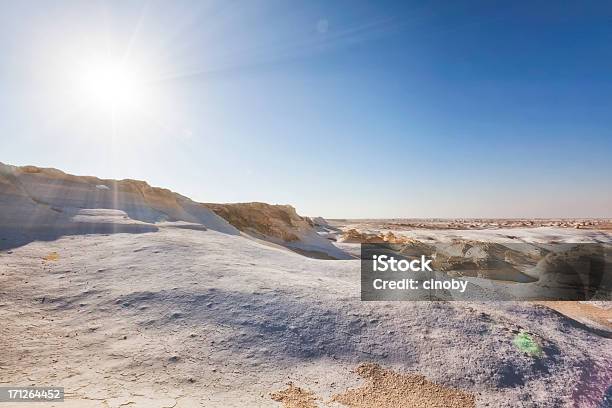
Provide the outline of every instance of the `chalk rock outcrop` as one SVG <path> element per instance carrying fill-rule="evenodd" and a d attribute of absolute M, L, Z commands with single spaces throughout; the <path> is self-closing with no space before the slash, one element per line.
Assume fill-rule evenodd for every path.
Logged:
<path fill-rule="evenodd" d="M 318 234 L 314 228 L 311 220 L 306 217 L 300 217 L 291 205 L 274 205 L 258 202 L 249 203 L 217 204 L 206 203 L 205 205 L 238 229 L 251 236 L 281 245 L 301 254 L 318 258 L 350 259 L 353 257 L 332 244 L 330 240 Z"/>
<path fill-rule="evenodd" d="M 16 229 L 20 231 L 43 230 L 67 230 L 78 227 L 80 223 L 87 222 L 87 218 L 83 218 L 83 209 L 103 209 L 123 211 L 129 219 L 142 223 L 152 223 L 179 221 L 200 224 L 210 229 L 229 234 L 238 234 L 237 229 L 205 207 L 181 195 L 166 189 L 154 187 L 143 181 L 133 180 L 111 180 L 85 176 L 74 176 L 55 169 L 28 166 L 20 167 L 0 164 L 0 229 Z M 100 224 L 117 223 L 115 218 Z"/>

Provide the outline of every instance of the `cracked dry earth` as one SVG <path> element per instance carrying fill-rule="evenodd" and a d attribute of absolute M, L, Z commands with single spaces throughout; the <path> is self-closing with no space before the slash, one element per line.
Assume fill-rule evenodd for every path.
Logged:
<path fill-rule="evenodd" d="M 0 345 L 0 385 L 64 386 L 67 402 L 38 404 L 45 407 L 281 407 L 289 381 L 308 395 L 307 403 L 333 407 L 396 406 L 392 396 L 404 398 L 413 390 L 428 390 L 415 396 L 415 406 L 456 398 L 463 406 L 492 407 L 599 407 L 607 388 L 612 384 L 612 346 L 608 335 L 568 318 L 545 306 L 522 303 L 363 302 L 359 300 L 359 260 L 333 261 L 312 259 L 248 239 L 215 232 L 161 227 L 157 233 L 66 236 L 53 241 L 39 241 L 0 252 Z M 523 353 L 513 344 L 516 334 L 528 332 L 544 352 L 540 358 Z"/>

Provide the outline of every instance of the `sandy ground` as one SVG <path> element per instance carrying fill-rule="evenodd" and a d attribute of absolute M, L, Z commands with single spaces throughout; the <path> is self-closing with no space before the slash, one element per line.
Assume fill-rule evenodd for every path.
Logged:
<path fill-rule="evenodd" d="M 386 370 L 375 364 L 361 364 L 356 370 L 358 374 L 367 380 L 366 384 L 359 388 L 349 390 L 333 397 L 333 401 L 339 402 L 351 408 L 362 408 L 373 407 L 390 408 L 402 405 L 417 408 L 475 408 L 475 399 L 473 395 L 436 384 L 429 381 L 424 376 L 399 374 L 390 370 Z"/>
<path fill-rule="evenodd" d="M 429 381 L 424 376 L 401 374 L 387 370 L 376 364 L 365 363 L 358 366 L 354 372 L 367 380 L 362 386 L 334 395 L 328 404 L 339 403 L 350 408 L 366 408 L 373 407 L 390 408 L 404 406 L 415 408 L 475 408 L 475 399 L 473 395 L 436 384 Z M 283 408 L 317 408 L 319 399 L 312 391 L 301 388 L 289 383 L 287 389 L 271 394 L 273 400 L 283 403 Z"/>
<path fill-rule="evenodd" d="M 41 406 L 76 407 L 256 407 L 280 407 L 279 394 L 291 383 L 314 398 L 308 403 L 336 407 L 378 404 L 371 392 L 393 395 L 430 389 L 473 397 L 477 407 L 599 407 L 607 388 L 612 384 L 612 350 L 610 336 L 543 306 L 521 303 L 363 302 L 359 301 L 359 260 L 317 260 L 236 235 L 163 226 L 157 232 L 67 236 L 51 241 L 38 241 L 0 252 L 0 320 L 0 348 L 4 351 L 0 366 L 0 385 L 49 385 L 66 387 L 67 402 Z M 516 348 L 515 339 L 521 333 L 527 333 L 544 351 L 536 358 Z M 395 382 L 379 382 L 356 369 L 362 363 L 377 363 Z"/>

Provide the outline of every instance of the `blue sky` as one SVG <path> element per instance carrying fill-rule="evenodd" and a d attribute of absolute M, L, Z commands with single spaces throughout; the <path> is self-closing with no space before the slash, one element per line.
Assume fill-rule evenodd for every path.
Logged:
<path fill-rule="evenodd" d="M 9 2 L 0 4 L 0 162 L 55 167 L 71 173 L 103 177 L 143 179 L 204 202 L 260 201 L 294 205 L 301 214 L 334 217 L 612 217 L 612 4 L 608 2 L 462 2 L 252 1 Z M 120 61 L 131 68 L 128 84 L 95 83 L 102 61 Z M 119 88 L 114 99 L 99 95 L 109 86 Z M 135 101 L 129 107 L 116 99 L 129 96 Z M 84 77 L 94 80 L 93 88 L 80 85 Z"/>

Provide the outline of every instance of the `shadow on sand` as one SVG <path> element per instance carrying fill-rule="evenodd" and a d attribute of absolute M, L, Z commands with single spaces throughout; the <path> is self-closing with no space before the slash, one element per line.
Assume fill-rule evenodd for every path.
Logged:
<path fill-rule="evenodd" d="M 27 228 L 4 227 L 0 225 L 0 250 L 10 250 L 27 244 L 34 241 L 52 241 L 64 236 L 94 234 L 104 234 L 127 233 L 136 234 L 152 232 L 156 232 L 160 229 L 156 225 L 146 224 L 94 223 L 72 223 L 55 226 L 38 226 Z"/>

